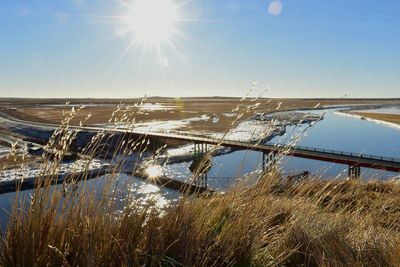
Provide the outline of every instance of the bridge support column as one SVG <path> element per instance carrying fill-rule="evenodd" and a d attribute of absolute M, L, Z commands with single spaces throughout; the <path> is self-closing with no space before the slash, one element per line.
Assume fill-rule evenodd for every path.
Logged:
<path fill-rule="evenodd" d="M 208 187 L 208 172 L 200 174 L 199 175 L 194 181 L 194 185 L 197 187 L 207 189 Z"/>
<path fill-rule="evenodd" d="M 264 172 L 270 172 L 273 168 L 276 162 L 276 156 L 274 152 L 269 152 L 271 153 L 263 153 L 262 163 L 262 167 Z"/>
<path fill-rule="evenodd" d="M 198 158 L 204 155 L 208 152 L 208 148 L 207 144 L 201 143 L 196 143 L 194 144 L 194 148 L 193 152 L 194 158 Z"/>
<path fill-rule="evenodd" d="M 350 165 L 349 167 L 348 174 L 349 178 L 359 178 L 361 174 L 361 170 L 360 166 L 355 166 Z"/>
<path fill-rule="evenodd" d="M 207 189 L 208 185 L 208 172 L 211 167 L 211 161 L 208 159 L 204 158 L 208 151 L 208 145 L 203 143 L 195 143 L 194 146 L 193 155 L 194 160 L 192 164 L 189 168 L 192 172 L 193 174 L 197 175 L 194 180 L 194 185 L 202 188 Z"/>

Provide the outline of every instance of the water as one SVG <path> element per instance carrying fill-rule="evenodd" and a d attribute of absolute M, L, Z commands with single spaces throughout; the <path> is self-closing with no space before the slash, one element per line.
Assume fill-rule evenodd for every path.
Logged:
<path fill-rule="evenodd" d="M 342 115 L 336 110 L 329 110 L 327 111 L 319 111 L 320 114 L 325 113 L 324 119 L 316 124 L 310 129 L 306 130 L 304 135 L 301 134 L 305 127 L 300 128 L 288 127 L 287 133 L 292 133 L 282 137 L 275 138 L 270 142 L 288 144 L 293 136 L 301 135 L 302 138 L 298 145 L 356 153 L 375 155 L 379 156 L 400 158 L 400 130 L 372 122 Z M 290 157 L 284 160 L 285 165 L 284 170 L 302 171 L 302 168 L 321 175 L 323 179 L 336 176 L 343 177 L 347 175 L 347 166 L 311 160 Z M 375 178 L 380 179 L 387 179 L 398 175 L 398 173 L 394 173 L 362 168 L 363 177 L 367 179 Z"/>
<path fill-rule="evenodd" d="M 311 127 L 304 125 L 299 127 L 293 126 L 287 127 L 287 135 L 276 137 L 270 141 L 272 143 L 287 144 L 293 144 L 293 140 L 298 140 L 295 145 L 305 146 L 349 152 L 375 155 L 379 156 L 400 158 L 400 130 L 388 127 L 372 122 L 345 116 L 338 114 L 339 109 L 323 110 L 315 111 L 313 113 L 324 114 L 324 120 L 318 122 Z M 213 166 L 208 175 L 208 184 L 210 188 L 220 190 L 225 190 L 243 178 L 242 176 L 250 173 L 261 167 L 262 157 L 261 153 L 249 151 L 237 151 L 231 154 L 215 157 L 213 160 Z M 314 175 L 323 178 L 346 177 L 348 173 L 348 166 L 344 165 L 313 160 L 291 157 L 283 157 L 279 163 L 282 173 L 285 175 L 293 174 L 305 171 L 309 171 Z M 190 163 L 182 163 L 168 166 L 165 167 L 165 173 L 170 177 L 182 180 L 185 180 L 192 175 L 188 169 Z M 362 168 L 362 177 L 365 179 L 389 179 L 397 176 L 400 174 L 370 169 Z M 248 180 L 255 181 L 256 177 L 252 177 Z"/>
<path fill-rule="evenodd" d="M 138 178 L 124 174 L 120 174 L 116 180 L 114 177 L 104 176 L 94 179 L 79 182 L 76 188 L 72 185 L 67 186 L 67 190 L 77 190 L 81 192 L 85 190 L 88 192 L 94 192 L 98 198 L 102 195 L 102 190 L 111 178 L 111 187 L 115 194 L 114 199 L 116 204 L 117 210 L 123 210 L 126 204 L 127 195 L 135 199 L 134 205 L 144 205 L 150 202 L 154 203 L 156 207 L 163 208 L 177 200 L 179 197 L 179 193 L 175 190 L 169 189 L 165 187 L 161 187 L 144 181 Z M 11 193 L 0 194 L 0 231 L 5 232 L 9 215 L 12 210 L 12 206 L 16 198 L 16 192 L 9 192 Z M 33 189 L 19 192 L 19 199 L 24 199 L 28 203 L 31 194 L 33 194 Z M 63 185 L 54 185 L 51 190 L 63 190 Z"/>
<path fill-rule="evenodd" d="M 400 130 L 388 127 L 372 122 L 337 114 L 338 110 L 330 110 L 314 112 L 320 114 L 325 113 L 323 120 L 315 124 L 311 129 L 307 130 L 299 144 L 301 146 L 307 146 L 327 149 L 331 149 L 350 152 L 392 157 L 400 157 Z M 296 129 L 292 126 L 287 129 L 288 133 L 295 131 L 292 135 L 289 134 L 283 137 L 277 137 L 270 141 L 273 143 L 282 143 L 287 144 L 290 138 L 294 135 L 298 134 L 302 129 Z"/>
<path fill-rule="evenodd" d="M 212 166 L 208 174 L 208 188 L 214 190 L 223 191 L 236 184 L 241 181 L 250 183 L 255 181 L 259 176 L 262 160 L 262 154 L 254 151 L 236 151 L 225 155 L 212 158 Z M 166 165 L 163 172 L 165 176 L 182 181 L 187 181 L 191 179 L 192 175 L 189 169 L 191 162 L 187 162 L 183 163 Z"/>

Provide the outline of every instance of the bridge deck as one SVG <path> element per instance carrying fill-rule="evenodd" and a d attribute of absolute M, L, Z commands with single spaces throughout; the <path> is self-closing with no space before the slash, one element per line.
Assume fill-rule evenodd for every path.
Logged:
<path fill-rule="evenodd" d="M 184 141 L 196 142 L 227 147 L 240 150 L 248 150 L 257 151 L 265 153 L 271 153 L 284 154 L 290 156 L 342 164 L 391 171 L 396 172 L 400 172 L 400 159 L 396 158 L 385 157 L 363 154 L 358 154 L 346 152 L 315 148 L 295 146 L 289 149 L 285 146 L 273 144 L 257 144 L 246 142 L 237 141 L 222 139 L 189 135 L 162 133 L 141 133 L 125 131 L 125 132 L 130 134 L 146 136 L 150 138 L 163 138 Z M 119 132 L 124 132 L 124 130 L 116 130 Z"/>

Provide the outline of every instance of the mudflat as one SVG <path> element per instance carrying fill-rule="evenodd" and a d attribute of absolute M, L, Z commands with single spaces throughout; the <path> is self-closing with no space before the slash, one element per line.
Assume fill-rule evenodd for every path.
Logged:
<path fill-rule="evenodd" d="M 140 98 L 132 99 L 0 99 L 0 112 L 21 120 L 55 124 L 59 124 L 62 120 L 73 108 L 80 110 L 70 123 L 77 126 L 81 121 L 85 121 L 85 125 L 91 126 L 109 124 L 113 112 L 116 118 L 129 114 L 128 120 L 135 119 L 135 123 L 142 123 L 158 121 L 177 121 L 188 120 L 186 124 L 182 125 L 178 130 L 191 131 L 223 132 L 231 127 L 232 122 L 240 117 L 240 121 L 253 117 L 255 113 L 302 109 L 315 109 L 327 106 L 343 105 L 380 104 L 398 103 L 399 99 L 280 99 L 274 98 L 246 99 L 226 97 L 199 97 L 181 98 L 151 97 L 144 100 Z M 84 108 L 79 109 L 80 105 Z M 86 120 L 90 114 L 90 118 Z"/>

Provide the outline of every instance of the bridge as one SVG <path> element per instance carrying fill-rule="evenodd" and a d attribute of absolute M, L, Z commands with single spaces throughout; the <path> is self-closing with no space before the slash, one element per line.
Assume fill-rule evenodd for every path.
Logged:
<path fill-rule="evenodd" d="M 195 144 L 195 154 L 203 153 L 207 153 L 208 149 L 207 145 L 227 147 L 237 150 L 249 150 L 263 153 L 263 168 L 266 169 L 270 168 L 274 165 L 277 155 L 285 155 L 295 157 L 322 161 L 347 165 L 349 166 L 349 177 L 359 177 L 361 173 L 361 167 L 394 172 L 400 172 L 400 158 L 386 157 L 364 154 L 359 154 L 341 151 L 299 146 L 288 146 L 277 144 L 261 144 L 231 140 L 224 138 L 214 138 L 194 135 L 167 133 L 149 133 L 133 132 L 128 130 L 118 129 L 113 131 L 125 133 L 134 138 L 139 138 L 144 137 L 153 140 L 163 139 L 180 141 L 185 142 L 191 142 Z"/>
<path fill-rule="evenodd" d="M 226 138 L 215 138 L 196 135 L 193 134 L 153 132 L 136 132 L 129 129 L 96 127 L 86 127 L 70 126 L 70 129 L 74 129 L 80 131 L 95 133 L 99 131 L 112 134 L 122 134 L 124 139 L 133 139 L 138 140 L 143 138 L 148 139 L 153 146 L 157 147 L 161 140 L 177 141 L 189 143 L 190 142 L 195 144 L 195 156 L 207 153 L 209 148 L 206 145 L 228 147 L 237 150 L 249 150 L 263 153 L 263 166 L 264 170 L 269 170 L 275 163 L 277 155 L 285 155 L 295 157 L 322 161 L 341 164 L 348 165 L 349 177 L 359 177 L 361 173 L 361 167 L 394 172 L 400 172 L 400 158 L 383 157 L 365 154 L 361 154 L 309 147 L 295 146 L 288 147 L 280 144 L 263 144 L 230 140 Z M 43 127 L 49 129 L 54 129 L 59 127 L 59 125 L 22 121 L 11 117 L 3 113 L 0 114 L 4 118 L 20 125 L 28 125 L 36 127 Z"/>

